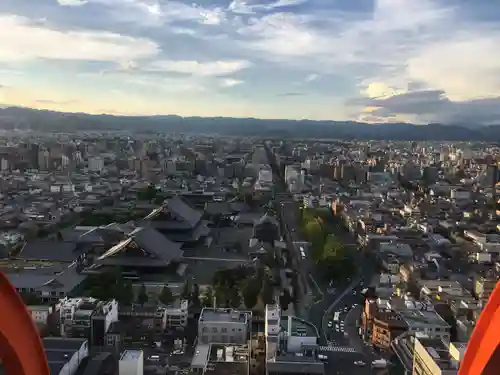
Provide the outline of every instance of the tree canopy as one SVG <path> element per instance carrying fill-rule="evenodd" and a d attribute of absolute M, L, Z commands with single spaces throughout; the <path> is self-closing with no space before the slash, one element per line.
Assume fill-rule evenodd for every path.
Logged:
<path fill-rule="evenodd" d="M 139 292 L 137 298 L 137 303 L 141 305 L 142 306 L 146 303 L 147 303 L 149 298 L 147 292 L 146 288 L 144 284 L 142 284 L 139 290 Z"/>
<path fill-rule="evenodd" d="M 340 261 L 345 259 L 346 255 L 345 248 L 342 242 L 338 240 L 335 236 L 329 235 L 325 243 L 321 260 L 330 263 Z"/>
<path fill-rule="evenodd" d="M 257 303 L 259 294 L 262 287 L 262 280 L 256 276 L 245 280 L 242 290 L 242 295 L 245 306 L 249 309 L 253 308 Z"/>
<path fill-rule="evenodd" d="M 117 268 L 109 272 L 104 272 L 101 274 L 91 275 L 87 278 L 85 287 L 86 291 L 86 295 L 102 300 L 116 299 L 120 303 L 124 305 L 130 305 L 133 301 L 133 293 L 131 281 L 123 278 L 121 270 Z"/>
<path fill-rule="evenodd" d="M 166 305 L 168 305 L 172 303 L 175 299 L 172 292 L 169 287 L 165 285 L 163 288 L 159 297 L 160 302 Z"/>
<path fill-rule="evenodd" d="M 151 201 L 155 199 L 157 195 L 157 191 L 154 185 L 151 184 L 146 187 L 145 188 L 138 191 L 137 196 L 138 200 L 144 200 Z"/>
<path fill-rule="evenodd" d="M 209 285 L 202 295 L 201 299 L 201 303 L 203 307 L 213 307 L 213 298 L 215 294 L 213 288 L 210 286 Z"/>

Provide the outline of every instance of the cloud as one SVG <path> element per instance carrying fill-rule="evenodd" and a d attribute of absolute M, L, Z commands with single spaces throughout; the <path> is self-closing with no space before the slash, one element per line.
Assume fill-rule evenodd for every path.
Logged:
<path fill-rule="evenodd" d="M 500 124 L 500 97 L 484 99 L 480 99 L 464 101 L 454 101 L 449 98 L 443 90 L 421 90 L 392 95 L 384 97 L 374 98 L 360 98 L 349 101 L 349 104 L 357 106 L 365 106 L 363 113 L 378 121 L 382 121 L 402 115 L 409 115 L 412 119 L 417 116 L 426 120 L 426 122 L 439 122 L 447 124 L 458 124 L 472 127 L 481 125 L 496 124 Z"/>
<path fill-rule="evenodd" d="M 221 87 L 225 87 L 227 88 L 232 87 L 243 84 L 244 82 L 245 81 L 234 79 L 228 78 L 221 80 Z"/>
<path fill-rule="evenodd" d="M 491 22 L 499 13 L 500 5 L 490 0 L 479 15 L 479 2 L 424 0 L 361 0 L 355 1 L 315 0 L 238 0 L 192 2 L 176 0 L 72 0 L 45 2 L 31 0 L 34 7 L 6 6 L 10 11 L 27 17 L 0 15 L 0 64 L 7 62 L 16 67 L 35 60 L 73 60 L 79 63 L 59 64 L 77 70 L 83 65 L 84 71 L 108 69 L 102 74 L 92 73 L 99 88 L 127 90 L 129 85 L 160 87 L 163 93 L 204 89 L 215 91 L 240 84 L 243 79 L 249 104 L 244 106 L 258 112 L 262 91 L 279 92 L 271 109 L 286 108 L 286 96 L 321 95 L 318 102 L 303 101 L 304 113 L 345 119 L 362 117 L 374 121 L 438 121 L 442 122 L 471 121 L 475 115 L 477 122 L 491 123 L 498 114 L 495 106 L 500 95 L 500 29 L 499 22 Z M 3 78 L 0 65 L 0 80 L 8 84 L 16 80 L 11 77 Z M 234 74 L 247 71 L 255 80 Z M 479 18 L 486 15 L 490 17 L 490 23 Z M 28 18 L 37 17 L 42 22 Z"/>
<path fill-rule="evenodd" d="M 130 37 L 110 32 L 102 32 L 82 30 L 78 31 L 64 31 L 31 24 L 29 19 L 22 17 L 0 14 L 0 46 L 0 62 L 11 62 L 31 60 L 40 58 L 45 59 L 103 61 L 127 61 L 153 57 L 161 51 L 158 44 L 148 39 Z"/>
<path fill-rule="evenodd" d="M 44 99 L 38 99 L 34 101 L 38 104 L 47 105 L 64 105 L 75 104 L 78 102 L 75 100 L 64 100 L 60 101 Z"/>
<path fill-rule="evenodd" d="M 247 68 L 251 66 L 250 62 L 242 60 L 212 61 L 202 62 L 191 60 L 181 60 L 177 61 L 169 60 L 158 60 L 160 61 L 155 61 L 148 65 L 143 69 L 146 71 L 169 72 L 194 75 L 195 76 L 223 76 L 232 74 Z"/>
<path fill-rule="evenodd" d="M 309 58 L 309 63 L 319 64 L 318 69 L 325 69 L 328 64 L 335 64 L 329 69 L 335 69 L 340 65 L 348 66 L 353 63 L 364 64 L 390 65 L 403 63 L 410 52 L 419 45 L 418 41 L 428 37 L 431 28 L 438 27 L 449 15 L 452 10 L 436 6 L 433 1 L 377 0 L 371 16 L 350 14 L 332 9 L 318 13 L 311 12 L 303 14 L 275 13 L 254 19 L 239 30 L 243 35 L 252 36 L 248 47 L 268 53 L 270 58 L 282 57 Z"/>
<path fill-rule="evenodd" d="M 316 81 L 319 77 L 319 75 L 317 74 L 309 74 L 307 77 L 306 75 L 305 82 L 311 82 Z"/>
<path fill-rule="evenodd" d="M 57 0 L 58 4 L 62 6 L 81 6 L 86 4 L 87 2 L 87 0 Z"/>
<path fill-rule="evenodd" d="M 305 93 L 299 92 L 285 92 L 287 93 L 282 93 L 276 95 L 279 97 L 290 97 L 305 96 Z"/>
<path fill-rule="evenodd" d="M 204 7 L 194 3 L 172 0 L 167 1 L 163 0 L 86 0 L 86 3 L 104 6 L 102 10 L 116 22 L 137 24 L 143 27 L 158 27 L 179 22 L 192 22 L 207 25 L 219 25 L 225 18 L 225 12 L 223 8 L 219 7 Z"/>
<path fill-rule="evenodd" d="M 274 10 L 275 9 L 295 6 L 307 2 L 307 0 L 280 0 L 274 1 L 268 4 L 256 3 L 252 1 L 238 0 L 234 0 L 229 4 L 228 10 L 234 13 L 239 14 L 254 14 L 257 12 Z"/>

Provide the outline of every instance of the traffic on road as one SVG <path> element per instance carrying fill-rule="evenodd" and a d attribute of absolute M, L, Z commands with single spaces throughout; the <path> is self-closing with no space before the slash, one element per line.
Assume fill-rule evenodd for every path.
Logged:
<path fill-rule="evenodd" d="M 276 184 L 275 198 L 277 214 L 280 218 L 282 232 L 288 248 L 293 253 L 294 263 L 294 269 L 298 271 L 300 292 L 297 313 L 317 327 L 320 334 L 318 359 L 325 363 L 326 373 L 339 375 L 348 374 L 372 374 L 383 375 L 380 371 L 387 367 L 370 347 L 364 344 L 358 333 L 358 328 L 363 300 L 362 291 L 371 281 L 376 272 L 373 262 L 357 249 L 356 240 L 337 222 L 328 222 L 329 230 L 337 236 L 346 248 L 353 249 L 358 273 L 349 278 L 341 280 L 329 280 L 323 276 L 317 265 L 311 261 L 310 250 L 307 246 L 300 246 L 301 240 L 299 229 L 298 205 L 287 191 L 283 177 L 269 154 Z M 319 298 L 312 298 L 314 290 Z"/>

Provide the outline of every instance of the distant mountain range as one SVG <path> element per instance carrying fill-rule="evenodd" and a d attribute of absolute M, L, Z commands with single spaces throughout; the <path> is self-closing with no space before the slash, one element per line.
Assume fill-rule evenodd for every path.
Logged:
<path fill-rule="evenodd" d="M 404 123 L 380 124 L 372 124 L 349 121 L 274 120 L 247 118 L 215 117 L 184 117 L 171 115 L 145 116 L 129 116 L 93 115 L 82 113 L 68 113 L 17 107 L 0 108 L 0 128 L 7 129 L 30 129 L 42 131 L 84 131 L 97 130 L 170 133 L 199 133 L 244 136 L 255 136 L 293 138 L 327 138 L 351 140 L 355 139 L 376 140 L 428 140 L 483 141 L 495 142 L 500 141 L 500 125 L 494 125 L 471 129 L 464 126 L 439 124 L 419 125 Z"/>

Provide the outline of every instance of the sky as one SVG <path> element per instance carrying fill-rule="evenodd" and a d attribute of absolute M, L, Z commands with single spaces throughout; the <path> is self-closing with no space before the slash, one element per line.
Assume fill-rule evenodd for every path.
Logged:
<path fill-rule="evenodd" d="M 66 111 L 128 115 L 147 114 L 176 114 L 184 116 L 224 116 L 268 118 L 350 120 L 370 122 L 457 123 L 471 126 L 500 123 L 500 1 L 486 0 L 203 0 L 199 2 L 178 0 L 0 0 L 0 104 Z"/>

